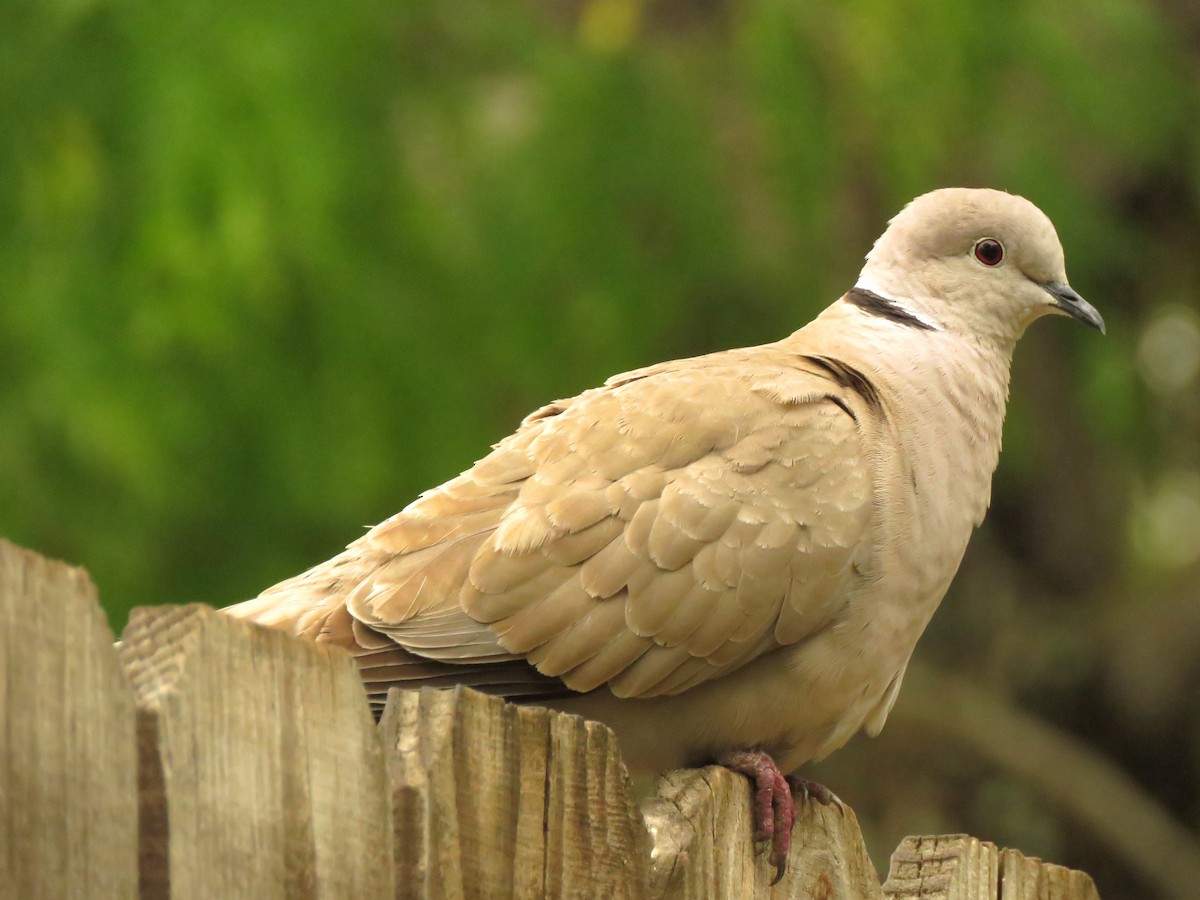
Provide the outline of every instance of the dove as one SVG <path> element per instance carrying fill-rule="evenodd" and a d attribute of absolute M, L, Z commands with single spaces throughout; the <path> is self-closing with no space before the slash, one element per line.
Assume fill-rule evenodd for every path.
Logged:
<path fill-rule="evenodd" d="M 895 216 L 869 252 L 856 284 L 803 328 L 777 342 L 653 365 L 610 378 L 603 386 L 542 406 L 468 470 L 422 495 L 333 558 L 226 612 L 352 652 L 371 700 L 378 709 L 389 687 L 466 685 L 508 698 L 576 713 L 610 725 L 634 774 L 719 762 L 751 777 L 760 837 L 768 838 L 778 878 L 787 856 L 795 807 L 786 774 L 833 752 L 862 729 L 873 736 L 884 726 L 918 639 L 947 591 L 975 528 L 984 518 L 999 454 L 1014 346 L 1028 325 L 1046 314 L 1068 315 L 1103 332 L 1103 318 L 1068 284 L 1060 242 L 1049 218 L 1028 200 L 998 190 L 951 188 L 920 195 Z"/>

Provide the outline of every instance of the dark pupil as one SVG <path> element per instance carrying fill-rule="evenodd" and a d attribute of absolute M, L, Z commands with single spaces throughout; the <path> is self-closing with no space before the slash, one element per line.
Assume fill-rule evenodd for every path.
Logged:
<path fill-rule="evenodd" d="M 1003 253 L 1001 245 L 997 242 L 993 240 L 980 241 L 976 248 L 976 255 L 979 260 L 987 265 L 996 265 L 1001 261 Z"/>

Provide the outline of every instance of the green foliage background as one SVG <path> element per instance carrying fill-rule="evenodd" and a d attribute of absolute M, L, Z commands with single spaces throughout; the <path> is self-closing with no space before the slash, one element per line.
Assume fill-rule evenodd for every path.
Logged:
<path fill-rule="evenodd" d="M 458 473 L 535 406 L 642 363 L 782 337 L 852 285 L 863 255 L 890 215 L 915 194 L 950 183 L 1001 187 L 1033 198 L 1058 224 L 1074 286 L 1105 313 L 1107 339 L 1058 320 L 1036 325 L 1018 352 L 1012 404 L 992 514 L 919 652 L 1098 744 L 1184 821 L 1196 825 L 1200 776 L 1200 399 L 1200 15 L 1186 3 L 1098 0 L 1083 8 L 1026 0 L 1005 4 L 771 0 L 409 1 L 404 3 L 62 1 L 0 4 L 0 534 L 91 570 L 115 627 L 133 604 L 237 601 L 327 556 L 428 487 Z M 965 830 L 1090 868 L 1127 897 L 1146 887 L 1014 780 L 980 765 L 947 773 L 930 757 L 931 794 L 906 798 L 900 831 Z M 901 779 L 904 750 L 883 744 L 868 771 Z M 864 820 L 880 841 L 892 839 L 885 796 Z M 836 786 L 858 808 L 855 787 Z"/>

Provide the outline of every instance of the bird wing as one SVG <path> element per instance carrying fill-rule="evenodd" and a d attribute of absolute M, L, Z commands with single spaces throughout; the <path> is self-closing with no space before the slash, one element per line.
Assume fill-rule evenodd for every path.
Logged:
<path fill-rule="evenodd" d="M 866 444 L 870 417 L 880 413 L 877 397 L 835 361 L 769 345 L 663 364 L 612 378 L 605 386 L 541 408 L 467 472 L 430 491 L 350 545 L 344 553 L 232 611 L 301 634 L 336 641 L 376 664 L 377 682 L 427 679 L 441 673 L 467 683 L 499 683 L 498 693 L 544 693 L 555 680 L 580 693 L 607 684 L 618 697 L 644 697 L 678 693 L 823 629 L 841 609 L 851 581 L 870 567 L 872 482 Z"/>

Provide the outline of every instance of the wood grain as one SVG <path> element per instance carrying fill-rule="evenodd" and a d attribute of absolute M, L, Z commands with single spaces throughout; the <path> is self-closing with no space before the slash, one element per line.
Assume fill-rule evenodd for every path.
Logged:
<path fill-rule="evenodd" d="M 123 636 L 121 657 L 137 695 L 142 819 L 141 884 L 143 898 L 274 897 L 390 897 L 394 894 L 390 811 L 381 749 L 354 664 L 348 654 L 224 616 L 206 606 L 135 609 Z"/>
<path fill-rule="evenodd" d="M 96 601 L 95 589 L 84 570 L 48 560 L 0 539 L 0 726 L 0 897 L 119 898 L 137 895 L 137 823 L 134 701 L 112 646 L 112 633 Z"/>
<path fill-rule="evenodd" d="M 469 690 L 392 691 L 381 724 L 395 807 L 398 897 L 644 897 L 650 846 L 611 730 L 597 723 L 539 708 L 520 708 Z"/>
<path fill-rule="evenodd" d="M 1014 850 L 999 850 L 995 844 L 964 835 L 949 835 L 934 837 L 907 837 L 892 855 L 888 877 L 883 886 L 884 895 L 890 900 L 1100 900 L 1092 878 L 1084 873 L 1025 856 Z"/>
<path fill-rule="evenodd" d="M 675 771 L 660 779 L 653 796 L 643 803 L 644 818 L 653 840 L 650 895 L 655 898 L 775 898 L 791 900 L 814 898 L 882 898 L 878 878 L 865 850 L 857 821 L 851 809 L 822 805 L 808 799 L 797 799 L 797 817 L 786 874 L 780 884 L 770 886 L 774 873 L 764 849 L 752 840 L 751 789 L 746 778 L 714 765 L 704 769 Z"/>
<path fill-rule="evenodd" d="M 887 898 L 891 900 L 1099 900 L 1089 876 L 963 835 L 907 838 L 893 855 L 887 882 L 880 888 L 852 811 L 801 799 L 786 877 L 773 887 L 766 853 L 751 840 L 750 786 L 745 778 L 718 767 L 673 772 L 660 779 L 639 811 L 612 731 L 598 723 L 541 708 L 518 707 L 464 688 L 392 693 L 377 733 L 355 665 L 347 654 L 195 606 L 135 610 L 118 654 L 86 573 L 0 542 L 0 715 L 0 897 L 207 898 L 211 897 L 500 898 Z"/>

